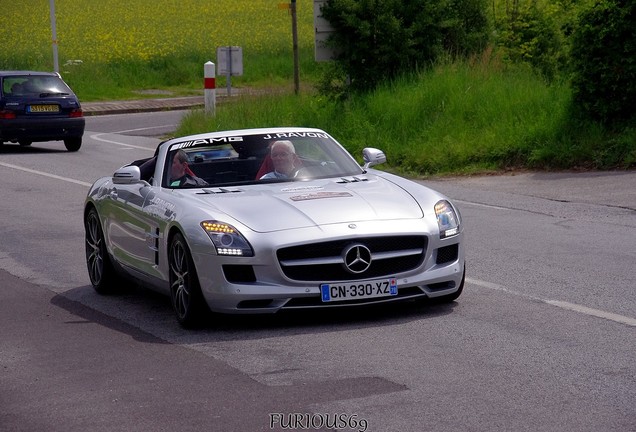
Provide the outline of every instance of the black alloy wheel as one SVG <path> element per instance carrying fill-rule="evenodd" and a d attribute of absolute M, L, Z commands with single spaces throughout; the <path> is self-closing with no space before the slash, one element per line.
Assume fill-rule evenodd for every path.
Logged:
<path fill-rule="evenodd" d="M 202 322 L 203 318 L 208 311 L 207 305 L 203 297 L 195 267 L 189 250 L 183 235 L 177 232 L 170 243 L 169 254 L 169 272 L 170 294 L 173 308 L 179 323 L 184 327 L 188 328 L 199 326 Z"/>
<path fill-rule="evenodd" d="M 85 218 L 85 237 L 86 259 L 89 277 L 92 285 L 97 292 L 101 294 L 111 294 L 117 291 L 118 284 L 117 283 L 118 276 L 111 262 L 106 247 L 103 233 L 98 213 L 95 208 L 91 208 Z"/>

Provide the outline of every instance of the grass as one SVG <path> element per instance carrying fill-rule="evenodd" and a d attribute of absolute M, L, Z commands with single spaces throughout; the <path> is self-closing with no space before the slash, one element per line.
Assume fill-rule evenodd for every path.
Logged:
<path fill-rule="evenodd" d="M 153 96 L 144 95 L 145 90 L 159 89 L 167 91 L 173 96 L 203 95 L 204 64 L 208 61 L 218 62 L 214 58 L 210 59 L 199 53 L 180 54 L 163 58 L 155 58 L 147 61 L 129 60 L 106 65 L 98 64 L 84 64 L 65 67 L 64 77 L 83 102 L 95 101 L 137 99 Z M 231 76 L 232 88 L 246 88 L 293 87 L 293 56 L 290 50 L 281 49 L 272 53 L 244 53 L 244 76 Z M 306 49 L 300 53 L 301 82 L 314 81 L 320 66 L 313 61 L 313 51 Z M 216 73 L 216 88 L 226 88 L 226 78 Z"/>
<path fill-rule="evenodd" d="M 442 64 L 428 72 L 383 86 L 371 94 L 354 97 L 345 102 L 336 102 L 315 94 L 283 95 L 238 98 L 234 103 L 220 105 L 214 118 L 196 110 L 187 116 L 177 131 L 178 135 L 228 129 L 271 126 L 305 126 L 322 128 L 328 131 L 354 155 L 359 156 L 363 147 L 378 147 L 386 152 L 389 159 L 387 168 L 404 174 L 418 176 L 449 174 L 467 174 L 526 168 L 537 169 L 603 169 L 626 168 L 636 165 L 636 130 L 627 128 L 619 131 L 610 131 L 594 123 L 576 122 L 571 114 L 571 91 L 565 82 L 549 85 L 525 68 L 505 68 L 487 62 L 483 64 L 455 63 Z"/>

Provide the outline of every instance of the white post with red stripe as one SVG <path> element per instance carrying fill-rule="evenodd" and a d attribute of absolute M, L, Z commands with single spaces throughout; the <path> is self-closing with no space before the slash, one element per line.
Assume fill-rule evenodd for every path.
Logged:
<path fill-rule="evenodd" d="M 209 61 L 204 64 L 204 84 L 205 106 L 205 112 L 208 114 L 215 115 L 216 101 L 215 65 L 213 62 Z"/>

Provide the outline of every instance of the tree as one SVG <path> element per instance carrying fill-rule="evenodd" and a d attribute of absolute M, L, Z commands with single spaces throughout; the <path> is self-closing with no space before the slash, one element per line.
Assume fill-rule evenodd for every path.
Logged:
<path fill-rule="evenodd" d="M 522 3 L 516 0 L 510 5 L 506 3 L 504 18 L 496 21 L 497 35 L 496 42 L 505 58 L 514 63 L 527 63 L 548 81 L 556 77 L 565 61 L 564 37 L 560 24 L 557 20 L 563 9 L 557 4 L 541 4 L 534 0 Z"/>
<path fill-rule="evenodd" d="M 367 91 L 373 89 L 381 82 L 428 66 L 446 52 L 456 55 L 467 55 L 484 49 L 488 39 L 488 24 L 485 15 L 485 0 L 329 0 L 321 9 L 322 16 L 329 22 L 335 31 L 327 43 L 339 53 L 334 64 L 323 80 L 322 91 L 333 92 L 343 91 L 343 87 L 348 86 L 354 91 Z"/>
<path fill-rule="evenodd" d="M 636 0 L 599 0 L 594 6 L 582 14 L 578 26 L 573 33 L 571 60 L 573 71 L 572 84 L 575 104 L 588 116 L 607 124 L 636 119 Z"/>

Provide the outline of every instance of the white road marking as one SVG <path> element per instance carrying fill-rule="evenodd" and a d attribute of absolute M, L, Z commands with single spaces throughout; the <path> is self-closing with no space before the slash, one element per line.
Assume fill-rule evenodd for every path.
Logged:
<path fill-rule="evenodd" d="M 132 148 L 145 150 L 153 152 L 155 151 L 155 149 L 146 147 L 133 145 L 116 141 L 106 139 L 100 137 L 103 135 L 111 135 L 111 133 L 101 133 L 97 134 L 90 135 L 90 138 L 99 141 L 122 146 L 129 148 Z M 147 128 L 136 129 L 138 130 L 149 129 Z M 121 131 L 124 132 L 126 131 Z"/>
<path fill-rule="evenodd" d="M 453 199 L 453 203 L 454 202 L 480 207 L 499 210 L 507 210 L 505 211 L 516 210 L 510 208 L 499 206 L 480 203 L 468 201 L 461 200 L 457 199 Z"/>
<path fill-rule="evenodd" d="M 93 184 L 74 179 L 44 172 L 31 169 L 11 164 L 0 162 L 0 166 L 2 166 L 22 171 L 51 178 L 68 182 L 88 187 L 89 187 Z"/>
<path fill-rule="evenodd" d="M 85 182 L 40 171 L 34 170 L 16 165 L 0 162 L 0 166 L 2 166 L 18 170 L 51 178 L 89 187 L 93 184 Z M 96 140 L 126 147 L 132 149 L 132 148 L 146 150 L 154 153 L 155 149 L 146 147 L 138 146 L 101 138 L 101 135 L 108 135 L 106 133 L 97 134 L 91 135 L 91 138 Z M 116 132 L 116 133 L 120 133 L 143 130 L 152 129 L 154 128 L 143 128 L 133 129 Z"/>
<path fill-rule="evenodd" d="M 161 129 L 169 127 L 172 128 L 176 127 L 176 125 L 160 125 L 162 126 L 157 126 L 140 128 L 130 129 L 112 132 L 110 133 L 113 134 L 120 134 L 130 132 L 135 132 L 143 130 L 157 129 Z"/>
<path fill-rule="evenodd" d="M 636 327 L 636 319 L 631 318 L 620 315 L 575 304 L 563 301 L 553 300 L 545 300 L 546 303 L 565 309 L 570 310 L 588 315 L 597 317 L 621 323 L 631 326 Z"/>
<path fill-rule="evenodd" d="M 0 162 L 0 166 L 2 166 L 26 172 L 60 180 L 85 186 L 89 187 L 93 184 L 66 177 L 59 176 L 52 174 L 23 167 L 16 165 Z M 155 149 L 146 147 L 138 146 L 101 138 L 101 135 L 107 135 L 107 133 L 93 134 L 89 137 L 98 141 L 105 142 L 122 146 L 132 149 L 132 148 L 146 150 L 154 153 Z M 152 129 L 154 128 L 140 128 L 136 129 L 133 129 L 116 132 L 116 133 L 120 133 L 143 130 Z"/>
<path fill-rule="evenodd" d="M 545 299 L 518 292 L 501 285 L 493 283 L 470 278 L 466 278 L 466 282 L 486 288 L 504 292 L 514 295 L 537 301 L 554 306 L 586 315 L 604 319 L 627 325 L 632 327 L 636 327 L 636 319 L 629 317 L 576 304 L 563 301 L 549 299 Z"/>

